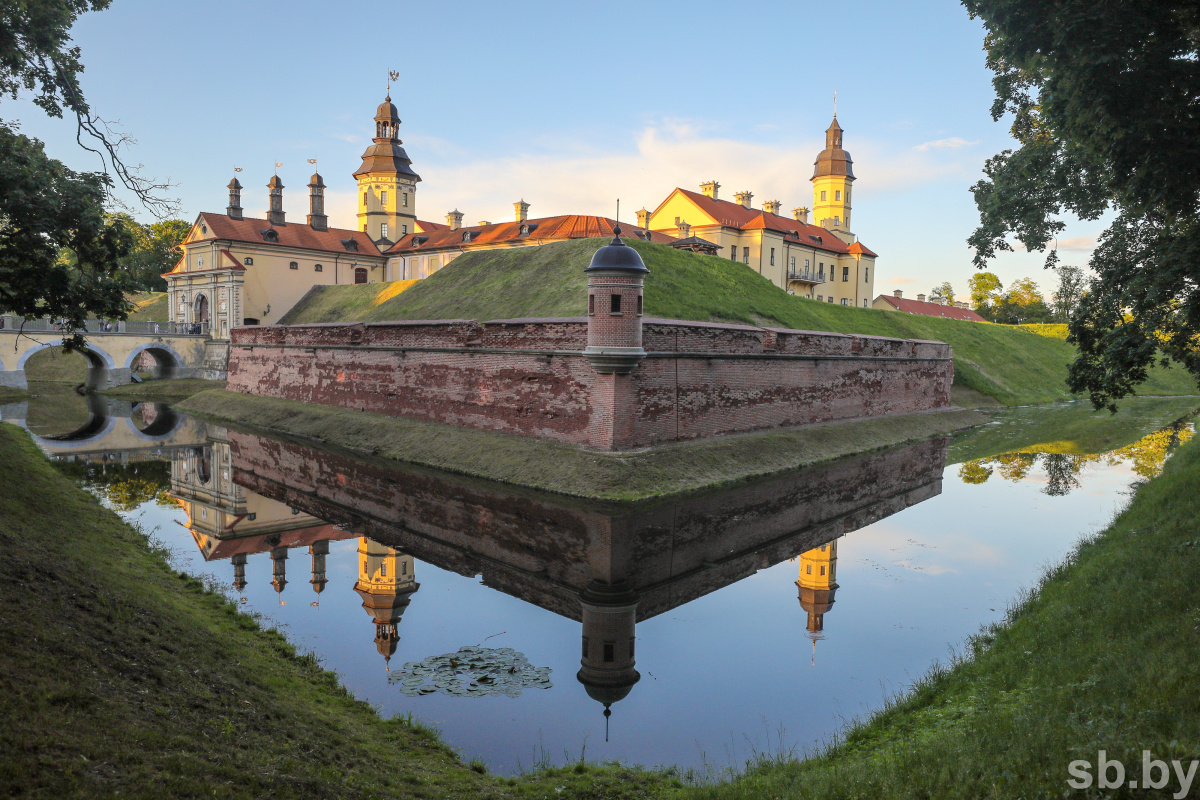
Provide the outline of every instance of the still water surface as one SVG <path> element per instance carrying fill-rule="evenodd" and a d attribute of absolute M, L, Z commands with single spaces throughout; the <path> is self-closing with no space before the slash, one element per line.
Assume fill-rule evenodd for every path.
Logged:
<path fill-rule="evenodd" d="M 441 730 L 449 744 L 500 773 L 578 757 L 703 768 L 738 766 L 751 752 L 816 746 L 948 657 L 980 626 L 1001 619 L 1007 606 L 1083 536 L 1100 529 L 1123 503 L 1130 482 L 1153 473 L 1190 426 L 1179 423 L 1118 451 L 1091 455 L 1012 453 L 958 464 L 967 449 L 944 437 L 724 492 L 639 508 L 601 507 L 362 461 L 202 423 L 162 405 L 56 398 L 57 408 L 42 398 L 0 408 L 0 417 L 29 427 L 45 450 L 168 548 L 178 568 L 210 579 L 336 671 L 350 690 L 388 715 L 409 713 Z"/>

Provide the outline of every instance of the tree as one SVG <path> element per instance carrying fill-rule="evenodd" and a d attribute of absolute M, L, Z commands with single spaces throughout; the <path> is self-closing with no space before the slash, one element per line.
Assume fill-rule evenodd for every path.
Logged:
<path fill-rule="evenodd" d="M 943 282 L 932 290 L 930 294 L 930 302 L 939 302 L 949 305 L 954 305 L 954 291 L 952 285 L 948 282 Z"/>
<path fill-rule="evenodd" d="M 160 276 L 175 266 L 181 254 L 181 245 L 190 228 L 189 222 L 179 219 L 169 219 L 149 224 L 139 223 L 129 214 L 123 212 L 111 215 L 112 221 L 123 226 L 130 232 L 133 239 L 133 249 L 121 262 L 121 267 L 135 287 L 147 291 L 166 291 L 166 281 Z"/>
<path fill-rule="evenodd" d="M 969 287 L 972 307 L 986 317 L 984 311 L 989 310 L 997 303 L 1003 290 L 1003 285 L 996 274 L 984 271 L 975 273 L 969 280 Z"/>
<path fill-rule="evenodd" d="M 1053 309 L 1055 321 L 1064 323 L 1070 321 L 1084 294 L 1087 282 L 1082 269 L 1074 266 L 1061 265 L 1056 268 L 1060 279 L 1059 286 L 1054 295 L 1054 302 Z"/>
<path fill-rule="evenodd" d="M 15 121 L 0 121 L 0 310 L 28 318 L 48 316 L 61 320 L 66 348 L 82 347 L 84 322 L 88 317 L 125 318 L 127 306 L 123 295 L 134 286 L 122 270 L 120 261 L 133 249 L 134 238 L 129 229 L 106 218 L 103 210 L 113 185 L 112 174 L 151 210 L 165 211 L 173 205 L 158 195 L 167 185 L 141 177 L 137 168 L 125 164 L 119 150 L 131 140 L 116 133 L 90 111 L 77 82 L 83 68 L 78 47 L 69 47 L 69 28 L 81 12 L 106 8 L 110 0 L 0 0 L 0 96 L 16 98 L 20 91 L 33 92 L 33 102 L 51 116 L 76 115 L 78 144 L 100 157 L 101 172 L 79 174 L 46 154 L 42 142 L 18 133 Z"/>
<path fill-rule="evenodd" d="M 1156 359 L 1173 359 L 1200 378 L 1200 280 L 1200 116 L 1194 111 L 1200 103 L 1200 16 L 1194 1 L 1077 3 L 1072 0 L 964 0 L 965 7 L 986 26 L 987 65 L 994 73 L 994 119 L 1012 114 L 1011 132 L 1020 147 L 1002 152 L 985 162 L 985 177 L 972 188 L 982 221 L 969 240 L 981 270 L 997 252 L 1013 249 L 1006 237 L 1013 236 L 1029 251 L 1049 251 L 1047 266 L 1057 263 L 1052 242 L 1064 226 L 1060 216 L 1067 212 L 1091 221 L 1110 209 L 1116 218 L 1102 236 L 1089 265 L 1096 276 L 1069 321 L 1069 339 L 1080 349 L 1067 377 L 1071 390 L 1088 393 L 1095 406 L 1115 408 L 1114 401 L 1134 391 Z"/>

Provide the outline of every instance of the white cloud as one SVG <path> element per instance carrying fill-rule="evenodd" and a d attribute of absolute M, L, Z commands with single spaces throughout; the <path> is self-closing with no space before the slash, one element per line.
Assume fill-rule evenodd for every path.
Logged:
<path fill-rule="evenodd" d="M 664 120 L 648 125 L 625 142 L 586 144 L 577 138 L 547 134 L 534 143 L 532 151 L 502 158 L 473 158 L 446 141 L 414 137 L 405 144 L 423 178 L 418 193 L 419 218 L 438 221 L 453 207 L 465 212 L 468 225 L 484 219 L 499 221 L 513 218 L 512 203 L 522 198 L 531 204 L 531 217 L 570 213 L 613 215 L 617 198 L 621 199 L 622 219 L 632 221 L 636 210 L 644 206 L 653 210 L 676 186 L 696 190 L 703 181 L 715 179 L 721 183 L 721 197 L 731 199 L 735 191 L 752 190 L 756 208 L 765 200 L 781 200 L 786 215 L 796 206 L 812 206 L 811 172 L 813 160 L 823 144 L 818 135 L 798 144 L 771 144 L 720 137 L 706 126 L 687 120 Z M 863 141 L 853 143 L 859 197 L 898 191 L 970 171 L 962 164 L 942 163 L 910 150 L 895 151 L 891 144 Z M 332 224 L 353 227 L 356 192 L 327 192 L 326 201 Z"/>
<path fill-rule="evenodd" d="M 1090 251 L 1095 249 L 1097 242 L 1097 237 L 1091 236 L 1080 236 L 1057 241 L 1057 246 L 1059 250 L 1072 251 Z"/>
<path fill-rule="evenodd" d="M 977 144 L 979 140 L 973 141 L 968 141 L 959 137 L 951 137 L 942 139 L 925 142 L 912 148 L 920 152 L 926 152 L 935 149 L 956 149 Z"/>

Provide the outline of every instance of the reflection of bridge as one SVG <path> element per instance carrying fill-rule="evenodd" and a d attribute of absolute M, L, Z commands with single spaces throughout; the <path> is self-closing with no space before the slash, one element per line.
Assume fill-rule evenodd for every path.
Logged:
<path fill-rule="evenodd" d="M 190 377 L 223 378 L 228 345 L 226 341 L 214 341 L 207 335 L 167 323 L 137 322 L 121 322 L 103 326 L 89 322 L 86 348 L 82 353 L 89 365 L 86 384 L 91 390 L 129 383 L 138 364 L 151 361 L 160 377 Z M 20 318 L 0 317 L 0 386 L 27 389 L 25 364 L 34 353 L 48 348 L 61 347 L 63 338 L 52 323 L 42 320 L 22 322 Z M 114 330 L 99 330 L 109 326 Z"/>
<path fill-rule="evenodd" d="M 181 417 L 168 407 L 152 403 L 134 403 L 96 395 L 78 399 L 87 406 L 88 418 L 77 430 L 45 437 L 30 432 L 35 442 L 52 457 L 83 461 L 117 461 L 123 463 L 155 458 L 170 458 L 181 452 L 206 445 L 205 426 L 194 419 Z M 24 426 L 30 401 L 0 405 L 0 420 Z"/>

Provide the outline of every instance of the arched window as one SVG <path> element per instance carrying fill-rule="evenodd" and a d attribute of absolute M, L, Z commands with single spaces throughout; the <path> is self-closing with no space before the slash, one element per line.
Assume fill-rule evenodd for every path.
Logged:
<path fill-rule="evenodd" d="M 314 265 L 314 271 L 317 272 L 322 272 L 323 270 L 323 265 L 318 263 Z"/>
<path fill-rule="evenodd" d="M 294 270 L 298 270 L 298 263 L 295 261 L 291 261 L 289 264 L 289 269 Z"/>

